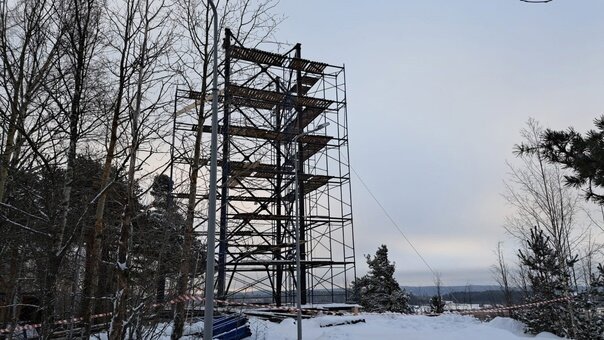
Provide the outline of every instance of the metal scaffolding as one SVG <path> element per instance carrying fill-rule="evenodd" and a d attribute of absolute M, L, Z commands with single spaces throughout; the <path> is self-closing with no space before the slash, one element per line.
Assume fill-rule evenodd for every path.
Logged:
<path fill-rule="evenodd" d="M 224 70 L 221 94 L 222 114 L 219 121 L 220 153 L 218 157 L 219 175 L 219 227 L 217 261 L 217 297 L 221 299 L 241 299 L 268 300 L 278 305 L 293 303 L 295 299 L 295 201 L 299 202 L 299 211 L 302 303 L 346 302 L 350 296 L 348 288 L 355 275 L 355 261 L 346 101 L 345 68 L 301 58 L 301 45 L 297 44 L 288 52 L 280 54 L 244 47 L 227 28 L 224 43 Z M 195 129 L 194 114 L 182 114 L 203 103 L 202 94 L 193 91 L 177 89 L 174 108 L 174 132 L 172 150 L 172 175 L 178 183 L 177 173 L 185 174 L 190 158 L 187 149 Z M 200 208 L 208 196 L 207 183 L 199 192 Z M 295 168 L 298 172 L 299 198 L 295 199 Z M 201 230 L 206 221 L 201 214 L 198 219 Z M 209 137 L 210 125 L 204 124 L 203 130 Z M 330 124 L 315 132 L 307 133 L 326 123 Z M 207 156 L 202 156 L 202 167 L 208 163 Z M 206 178 L 207 169 L 201 169 L 202 178 Z M 182 175 L 181 182 L 186 183 L 186 175 Z"/>

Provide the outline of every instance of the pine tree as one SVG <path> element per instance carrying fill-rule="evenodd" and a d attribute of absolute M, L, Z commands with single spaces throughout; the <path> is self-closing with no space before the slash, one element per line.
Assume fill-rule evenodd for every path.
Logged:
<path fill-rule="evenodd" d="M 442 295 L 435 295 L 431 297 L 430 302 L 430 308 L 432 313 L 437 313 L 439 314 L 444 312 L 445 303 L 442 299 Z"/>
<path fill-rule="evenodd" d="M 577 312 L 576 317 L 577 331 L 575 335 L 575 339 L 581 339 L 600 340 L 604 339 L 604 316 L 598 312 L 598 308 L 602 308 L 604 297 L 604 267 L 600 263 L 597 268 L 597 274 L 591 274 L 591 280 L 589 285 L 586 290 L 582 292 L 574 299 L 573 304 Z"/>
<path fill-rule="evenodd" d="M 367 275 L 356 279 L 353 283 L 353 293 L 357 300 L 367 312 L 384 312 L 389 311 L 403 313 L 412 313 L 408 304 L 409 300 L 409 296 L 399 285 L 394 277 L 395 265 L 388 260 L 388 250 L 386 245 L 382 245 L 377 251 L 373 259 L 370 255 L 366 255 L 366 259 L 370 270 Z"/>
<path fill-rule="evenodd" d="M 519 250 L 519 256 L 522 265 L 526 267 L 531 288 L 531 293 L 526 302 L 531 303 L 547 301 L 571 296 L 572 291 L 569 284 L 570 278 L 569 270 L 578 259 L 562 259 L 551 246 L 549 237 L 546 237 L 541 229 L 534 227 L 531 231 L 530 239 L 526 241 L 528 246 L 526 251 Z M 520 320 L 526 324 L 526 331 L 534 334 L 546 331 L 561 336 L 574 337 L 577 329 L 574 305 L 568 301 L 559 301 L 521 310 L 518 315 Z"/>
<path fill-rule="evenodd" d="M 583 136 L 572 128 L 562 131 L 547 130 L 542 134 L 540 143 L 536 146 L 523 144 L 516 146 L 517 153 L 522 154 L 533 154 L 537 153 L 551 162 L 560 164 L 572 171 L 571 175 L 565 177 L 567 184 L 574 187 L 584 189 L 586 199 L 591 200 L 601 205 L 604 205 L 604 195 L 595 192 L 595 189 L 600 189 L 604 187 L 604 146 L 604 116 L 593 121 L 597 129 L 589 131 Z"/>
<path fill-rule="evenodd" d="M 139 232 L 142 234 L 152 234 L 147 242 L 145 251 L 148 255 L 148 259 L 154 264 L 152 266 L 156 276 L 156 302 L 160 303 L 164 302 L 167 280 L 175 280 L 177 273 L 177 265 L 181 256 L 182 230 L 184 223 L 184 219 L 182 215 L 177 212 L 177 209 L 171 199 L 173 183 L 171 179 L 163 174 L 155 177 L 151 189 L 151 193 L 153 201 L 147 211 L 147 215 L 144 225 Z"/>

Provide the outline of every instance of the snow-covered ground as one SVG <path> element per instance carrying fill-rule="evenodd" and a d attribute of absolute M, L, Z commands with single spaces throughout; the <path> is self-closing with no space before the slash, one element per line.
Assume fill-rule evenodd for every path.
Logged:
<path fill-rule="evenodd" d="M 434 317 L 415 315 L 385 314 L 363 314 L 354 317 L 342 316 L 326 316 L 303 320 L 303 339 L 340 339 L 345 340 L 378 339 L 405 339 L 428 340 L 457 339 L 462 340 L 493 340 L 524 339 L 534 337 L 523 333 L 523 324 L 512 319 L 499 317 L 487 322 L 482 322 L 472 317 L 453 314 L 446 314 Z M 251 339 L 264 339 L 277 340 L 296 339 L 296 327 L 294 319 L 287 319 L 279 324 L 258 320 L 251 320 L 252 330 L 254 334 Z M 325 327 L 320 326 L 355 319 L 365 319 L 365 323 L 349 324 L 339 326 Z M 561 339 L 557 336 L 547 333 L 542 333 L 535 337 L 541 339 Z"/>
<path fill-rule="evenodd" d="M 303 339 L 308 340 L 330 339 L 353 340 L 380 339 L 386 340 L 397 339 L 432 340 L 507 340 L 532 338 L 543 339 L 562 339 L 550 333 L 542 333 L 536 336 L 524 334 L 522 323 L 511 319 L 498 317 L 488 322 L 482 322 L 472 317 L 453 314 L 446 314 L 435 317 L 416 315 L 386 314 L 362 314 L 355 316 L 324 316 L 303 320 Z M 250 324 L 253 335 L 248 340 L 283 340 L 296 339 L 297 330 L 295 320 L 287 319 L 279 323 L 275 323 L 250 317 Z M 185 326 L 185 334 L 197 334 L 184 339 L 198 339 L 203 327 L 202 321 Z M 150 338 L 163 340 L 170 338 L 171 328 L 169 324 L 165 326 Z M 320 327 L 330 324 L 335 324 L 364 318 L 365 322 L 327 327 Z M 100 334 L 100 339 L 106 339 L 106 334 Z"/>

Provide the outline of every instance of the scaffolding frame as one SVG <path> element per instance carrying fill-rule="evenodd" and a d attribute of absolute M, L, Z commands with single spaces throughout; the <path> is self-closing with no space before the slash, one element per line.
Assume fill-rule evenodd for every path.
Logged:
<path fill-rule="evenodd" d="M 219 183 L 217 196 L 220 201 L 217 255 L 217 298 L 235 300 L 247 298 L 279 305 L 294 303 L 296 282 L 295 251 L 295 162 L 298 162 L 300 246 L 302 303 L 345 302 L 350 298 L 349 285 L 356 276 L 346 101 L 345 68 L 301 58 L 301 45 L 297 44 L 290 50 L 282 54 L 244 47 L 227 28 L 224 40 L 224 70 L 221 94 L 222 115 L 219 119 Z M 190 164 L 184 140 L 197 128 L 190 115 L 182 115 L 185 108 L 191 109 L 203 100 L 201 93 L 178 88 L 175 95 L 172 158 L 173 167 Z M 203 207 L 208 195 L 207 182 L 198 192 L 199 206 Z M 202 178 L 207 178 L 207 151 L 202 154 Z M 203 132 L 207 134 L 204 150 L 212 127 L 204 124 Z M 311 134 L 307 132 L 324 123 L 329 125 Z M 202 231 L 206 220 L 201 213 L 198 218 Z M 172 177 L 178 171 L 171 170 Z"/>

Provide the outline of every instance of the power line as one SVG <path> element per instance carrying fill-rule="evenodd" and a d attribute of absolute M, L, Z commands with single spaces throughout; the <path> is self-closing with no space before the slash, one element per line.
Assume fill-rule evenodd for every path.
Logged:
<path fill-rule="evenodd" d="M 349 166 L 359 180 L 364 188 L 378 205 L 386 216 L 410 246 L 416 254 L 422 261 L 434 276 L 435 277 L 439 276 L 432 268 L 425 259 L 416 248 L 410 240 L 405 234 L 395 220 L 391 216 L 385 208 L 377 198 L 372 192 L 367 185 L 363 180 L 355 169 L 351 166 Z"/>

